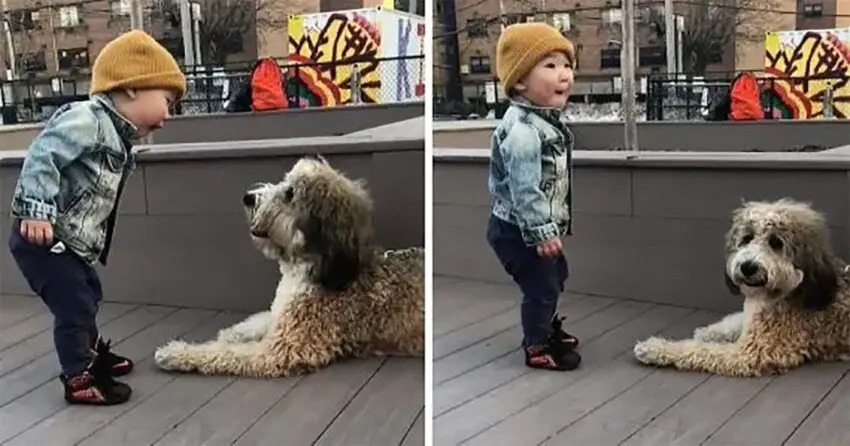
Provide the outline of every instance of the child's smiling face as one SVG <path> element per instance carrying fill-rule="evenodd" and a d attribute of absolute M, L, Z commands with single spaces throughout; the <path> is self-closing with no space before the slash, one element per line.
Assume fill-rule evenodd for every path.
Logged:
<path fill-rule="evenodd" d="M 519 93 L 534 104 L 541 107 L 565 108 L 574 80 L 574 75 L 572 63 L 565 53 L 559 52 L 552 52 L 542 58 L 526 76 L 519 82 L 514 87 Z"/>

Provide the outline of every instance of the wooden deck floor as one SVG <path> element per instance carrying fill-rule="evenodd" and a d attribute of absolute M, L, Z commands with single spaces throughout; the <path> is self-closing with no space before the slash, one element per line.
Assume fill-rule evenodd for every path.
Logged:
<path fill-rule="evenodd" d="M 401 445 L 410 446 L 424 444 L 424 369 L 422 360 L 395 358 L 343 362 L 315 374 L 295 379 L 259 380 L 163 373 L 152 362 L 152 353 L 157 346 L 177 336 L 201 340 L 213 336 L 218 329 L 238 321 L 247 314 L 153 306 L 104 303 L 99 317 L 102 334 L 113 339 L 116 352 L 137 360 L 137 371 L 122 379 L 133 387 L 134 395 L 127 404 L 110 407 L 70 407 L 63 401 L 61 384 L 57 381 L 58 363 L 52 343 L 51 317 L 39 300 L 27 297 L 0 296 L 0 445 L 99 445 L 104 446 L 167 445 L 343 445 L 350 446 Z"/>
<path fill-rule="evenodd" d="M 752 379 L 736 379 L 649 368 L 636 363 L 631 355 L 634 342 L 655 333 L 674 336 L 688 336 L 696 326 L 714 321 L 720 314 L 690 309 L 598 297 L 574 295 L 562 296 L 561 313 L 567 315 L 567 329 L 581 337 L 583 364 L 578 370 L 564 373 L 531 370 L 524 367 L 520 349 L 518 294 L 514 287 L 438 277 L 434 286 L 434 444 L 441 446 L 460 444 L 476 445 L 653 446 L 669 445 L 754 446 L 826 446 L 847 444 L 847 427 L 850 423 L 850 378 L 846 377 L 850 363 L 836 363 L 808 366 L 783 376 Z"/>

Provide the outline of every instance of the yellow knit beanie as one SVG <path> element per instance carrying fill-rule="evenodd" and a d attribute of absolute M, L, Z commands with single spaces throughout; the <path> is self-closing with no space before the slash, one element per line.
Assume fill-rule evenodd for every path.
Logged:
<path fill-rule="evenodd" d="M 124 88 L 132 89 L 155 88 L 167 89 L 178 93 L 178 98 L 182 98 L 186 93 L 186 80 L 177 62 L 167 50 L 148 34 L 140 30 L 133 30 L 123 34 L 111 41 L 100 51 L 93 64 L 90 92 L 92 94 Z"/>
<path fill-rule="evenodd" d="M 510 94 L 511 88 L 533 69 L 533 68 L 543 57 L 552 52 L 559 51 L 565 53 L 574 67 L 575 65 L 575 51 L 572 43 L 555 28 L 547 23 L 540 22 L 517 23 L 506 27 L 500 36 L 497 44 L 496 61 L 496 71 L 505 93 Z"/>

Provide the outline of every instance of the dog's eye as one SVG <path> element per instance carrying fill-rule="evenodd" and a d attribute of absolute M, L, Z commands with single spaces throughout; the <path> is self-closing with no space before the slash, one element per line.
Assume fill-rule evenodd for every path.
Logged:
<path fill-rule="evenodd" d="M 783 241 L 778 237 L 774 235 L 771 235 L 768 240 L 768 243 L 771 248 L 772 249 L 778 251 L 782 249 L 784 245 Z"/>
<path fill-rule="evenodd" d="M 753 239 L 754 238 L 752 234 L 746 234 L 741 238 L 740 243 L 740 245 L 743 246 L 749 244 Z"/>
<path fill-rule="evenodd" d="M 284 200 L 287 202 L 291 202 L 294 197 L 294 193 L 293 188 L 290 187 L 285 190 L 284 195 Z"/>

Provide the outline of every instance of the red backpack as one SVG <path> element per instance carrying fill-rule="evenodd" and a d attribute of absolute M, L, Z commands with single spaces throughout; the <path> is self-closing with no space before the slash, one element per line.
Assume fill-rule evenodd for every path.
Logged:
<path fill-rule="evenodd" d="M 253 70 L 250 83 L 251 91 L 251 107 L 253 111 L 263 111 L 283 109 L 287 107 L 287 102 L 283 87 L 283 79 L 281 71 L 276 61 L 273 58 L 267 57 L 259 60 Z"/>
<path fill-rule="evenodd" d="M 729 118 L 734 121 L 757 120 L 764 119 L 764 113 L 761 102 L 761 90 L 757 79 L 753 73 L 749 72 L 744 72 L 735 78 L 730 86 L 731 110 L 730 108 Z"/>

